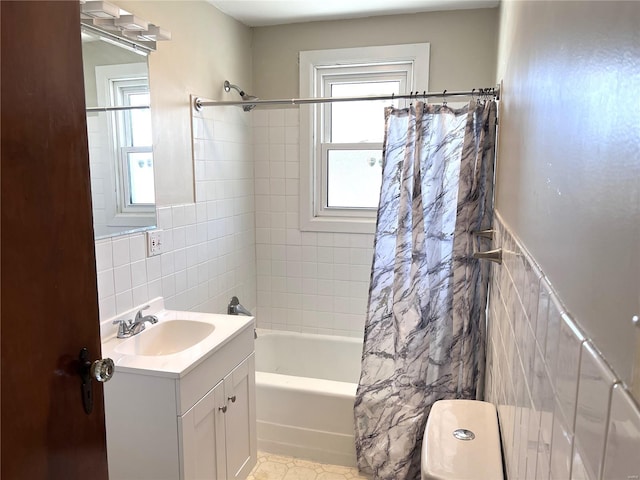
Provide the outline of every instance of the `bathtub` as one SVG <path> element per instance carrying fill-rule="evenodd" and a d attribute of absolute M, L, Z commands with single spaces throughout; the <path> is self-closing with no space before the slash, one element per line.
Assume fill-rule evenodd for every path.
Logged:
<path fill-rule="evenodd" d="M 258 449 L 266 452 L 297 457 L 319 462 L 348 466 L 356 466 L 354 439 L 353 406 L 360 373 L 360 361 L 362 350 L 362 340 L 354 338 L 267 330 L 258 330 L 256 345 L 256 406 Z"/>

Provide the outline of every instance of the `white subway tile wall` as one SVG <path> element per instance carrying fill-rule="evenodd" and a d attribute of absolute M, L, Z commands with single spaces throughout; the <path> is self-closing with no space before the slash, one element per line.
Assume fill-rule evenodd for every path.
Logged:
<path fill-rule="evenodd" d="M 255 161 L 256 241 L 257 275 L 257 320 L 259 327 L 313 333 L 354 336 L 363 336 L 367 304 L 370 272 L 373 255 L 373 234 L 361 234 L 302 232 L 299 227 L 299 171 L 298 108 L 253 110 L 253 153 Z"/>
<path fill-rule="evenodd" d="M 486 399 L 497 405 L 501 429 L 505 464 L 509 480 L 624 480 L 640 478 L 640 411 L 627 390 L 566 310 L 539 267 L 497 214 L 494 246 L 503 248 L 503 265 L 492 265 L 489 305 L 487 353 Z"/>
<path fill-rule="evenodd" d="M 616 377 L 591 345 L 585 341 L 582 353 L 580 367 L 579 385 L 576 408 L 575 429 L 574 472 L 573 478 L 579 479 L 600 478 L 603 468 L 606 433 L 608 422 L 612 390 L 611 386 L 617 382 Z M 592 456 L 591 452 L 598 453 Z"/>
<path fill-rule="evenodd" d="M 640 410 L 622 386 L 619 384 L 614 387 L 611 402 L 608 429 L 608 434 L 605 446 L 604 470 L 603 479 L 617 479 L 632 480 L 638 478 L 640 443 Z"/>
<path fill-rule="evenodd" d="M 195 203 L 158 207 L 158 226 L 163 232 L 162 255 L 153 257 L 146 257 L 146 235 L 140 233 L 96 241 L 99 305 L 101 322 L 159 296 L 164 296 L 167 308 L 181 310 L 195 310 L 216 313 L 226 313 L 227 305 L 233 295 L 238 296 L 244 305 L 252 311 L 256 306 L 256 276 L 254 204 L 254 174 L 251 143 L 251 116 L 235 107 L 205 108 L 192 114 L 193 154 L 195 174 Z"/>
<path fill-rule="evenodd" d="M 87 116 L 87 131 L 89 143 L 90 153 L 91 187 L 92 205 L 94 229 L 98 231 L 106 230 L 106 203 L 105 192 L 109 191 L 110 179 L 109 173 L 110 169 L 108 161 L 109 157 L 109 142 L 105 132 L 109 131 L 105 128 L 101 128 L 101 123 L 105 120 L 100 118 L 98 113 L 89 113 Z"/>

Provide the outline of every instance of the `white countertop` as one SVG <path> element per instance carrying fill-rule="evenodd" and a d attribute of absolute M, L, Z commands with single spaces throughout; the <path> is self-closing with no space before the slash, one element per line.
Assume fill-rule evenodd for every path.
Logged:
<path fill-rule="evenodd" d="M 158 323 L 153 325 L 147 323 L 144 331 L 135 336 L 124 339 L 116 339 L 115 330 L 108 327 L 113 319 L 103 323 L 102 354 L 103 358 L 109 357 L 113 360 L 117 371 L 175 378 L 182 377 L 228 342 L 246 329 L 254 329 L 254 317 L 205 313 L 200 312 L 161 310 L 155 312 L 153 308 L 143 312 L 148 315 L 151 311 L 158 319 Z M 176 353 L 164 355 L 133 355 L 120 353 L 115 349 L 124 342 L 135 338 L 139 335 L 143 335 L 160 324 L 170 320 L 189 320 L 210 323 L 215 327 L 212 333 L 191 347 Z"/>

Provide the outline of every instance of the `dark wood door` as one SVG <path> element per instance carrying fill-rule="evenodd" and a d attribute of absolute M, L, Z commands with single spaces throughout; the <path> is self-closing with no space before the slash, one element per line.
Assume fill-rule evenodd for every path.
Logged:
<path fill-rule="evenodd" d="M 79 20 L 79 1 L 0 1 L 1 33 L 1 276 L 1 475 L 3 479 L 107 480 L 107 466 L 102 385 L 94 381 L 94 411 L 88 416 L 83 409 L 77 355 L 86 346 L 94 360 L 100 356 L 99 329 L 87 138 Z"/>

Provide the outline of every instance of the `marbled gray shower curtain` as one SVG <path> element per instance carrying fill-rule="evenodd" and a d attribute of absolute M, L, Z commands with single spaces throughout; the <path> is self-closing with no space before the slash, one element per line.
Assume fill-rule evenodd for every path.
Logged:
<path fill-rule="evenodd" d="M 385 109 L 386 125 L 383 158 L 383 177 L 378 214 L 361 372 L 355 405 L 356 446 L 360 470 L 383 480 L 419 479 L 422 436 L 431 405 L 439 399 L 452 398 L 472 399 L 481 397 L 484 378 L 485 309 L 489 266 L 471 257 L 475 248 L 489 249 L 488 240 L 477 240 L 470 233 L 490 228 L 492 223 L 496 111 L 495 101 L 479 102 L 474 100 L 464 108 L 454 110 L 445 106 L 417 103 L 414 109 Z"/>

